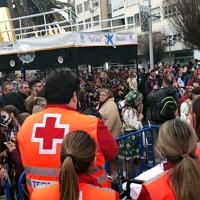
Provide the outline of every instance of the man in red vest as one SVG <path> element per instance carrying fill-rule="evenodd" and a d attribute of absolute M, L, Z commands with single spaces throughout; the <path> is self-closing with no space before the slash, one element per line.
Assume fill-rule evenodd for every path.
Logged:
<path fill-rule="evenodd" d="M 70 132 L 77 130 L 82 130 L 88 133 L 96 141 L 98 148 L 96 154 L 96 161 L 93 168 L 89 172 L 102 186 L 109 187 L 110 185 L 105 172 L 104 165 L 105 161 L 113 159 L 118 154 L 118 147 L 112 135 L 103 121 L 97 118 L 80 114 L 77 110 L 78 101 L 77 97 L 80 81 L 71 71 L 62 71 L 51 76 L 47 81 L 44 89 L 47 105 L 43 111 L 32 115 L 26 119 L 19 132 L 17 137 L 24 167 L 26 172 L 26 182 L 30 193 L 35 186 L 46 184 L 51 184 L 57 182 L 57 175 L 59 171 L 60 163 L 60 147 L 64 136 Z"/>

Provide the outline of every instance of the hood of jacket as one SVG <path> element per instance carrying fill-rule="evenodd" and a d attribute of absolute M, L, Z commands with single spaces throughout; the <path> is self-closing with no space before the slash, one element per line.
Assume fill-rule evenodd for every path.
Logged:
<path fill-rule="evenodd" d="M 34 97 L 34 104 L 37 105 L 44 107 L 46 104 L 47 103 L 45 98 L 41 97 Z"/>
<path fill-rule="evenodd" d="M 176 95 L 177 91 L 175 87 L 173 86 L 169 86 L 162 88 L 163 92 L 168 95 Z"/>

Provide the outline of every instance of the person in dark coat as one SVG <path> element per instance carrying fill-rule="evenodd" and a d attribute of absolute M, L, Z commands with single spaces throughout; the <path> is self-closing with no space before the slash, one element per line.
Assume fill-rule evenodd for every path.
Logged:
<path fill-rule="evenodd" d="M 19 82 L 17 86 L 18 86 L 18 93 L 24 101 L 25 101 L 25 100 L 29 95 L 30 91 L 28 82 L 22 81 L 23 82 Z"/>
<path fill-rule="evenodd" d="M 18 93 L 12 92 L 13 93 L 9 93 L 5 95 L 4 96 L 4 106 L 8 105 L 12 105 L 16 107 L 19 111 L 19 113 L 26 112 L 27 112 L 25 105 L 25 102 L 24 101 Z"/>
<path fill-rule="evenodd" d="M 155 85 L 158 85 L 158 80 L 156 78 L 156 72 L 153 68 L 150 72 L 150 75 L 148 79 L 145 84 L 145 93 L 147 97 L 152 90 Z"/>
<path fill-rule="evenodd" d="M 162 118 L 160 114 L 161 102 L 164 98 L 168 96 L 172 96 L 178 104 L 179 102 L 179 98 L 177 94 L 177 91 L 175 87 L 173 87 L 174 75 L 172 74 L 168 74 L 163 80 L 163 85 L 161 89 L 159 89 L 158 85 L 156 85 L 154 86 L 152 91 L 151 92 L 148 96 L 147 99 L 151 104 L 152 107 L 151 112 L 151 120 L 155 122 L 157 124 L 162 123 L 168 120 Z M 175 119 L 175 114 L 174 117 Z"/>

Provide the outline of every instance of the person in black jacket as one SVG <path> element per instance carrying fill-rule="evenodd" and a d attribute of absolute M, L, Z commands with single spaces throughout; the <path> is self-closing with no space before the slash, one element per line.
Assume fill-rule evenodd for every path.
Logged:
<path fill-rule="evenodd" d="M 176 92 L 177 92 L 176 88 L 173 85 L 174 80 L 174 76 L 172 73 L 163 78 L 163 84 L 161 89 L 160 90 L 158 85 L 156 85 L 154 86 L 152 91 L 151 92 L 148 96 L 147 99 L 151 104 L 151 120 L 155 122 L 157 124 L 164 123 L 162 122 L 168 121 L 160 115 L 161 102 L 164 98 L 168 96 L 172 96 L 175 100 L 178 105 L 179 101 L 179 98 Z M 175 112 L 174 114 L 174 119 L 175 117 Z"/>
<path fill-rule="evenodd" d="M 29 95 L 29 93 L 30 91 L 28 82 L 22 81 L 23 82 L 19 82 L 18 85 L 18 93 L 24 101 L 25 101 L 25 100 Z"/>

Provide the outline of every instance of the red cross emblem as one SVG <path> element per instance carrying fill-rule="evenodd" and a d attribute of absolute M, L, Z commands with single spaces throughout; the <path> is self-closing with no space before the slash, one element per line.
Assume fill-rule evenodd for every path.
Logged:
<path fill-rule="evenodd" d="M 35 123 L 33 129 L 32 135 L 31 142 L 35 142 L 39 143 L 39 153 L 42 154 L 56 154 L 57 146 L 57 144 L 61 144 L 65 135 L 68 134 L 70 125 L 68 124 L 60 124 L 61 114 L 44 114 L 43 121 L 40 125 L 40 123 Z"/>

